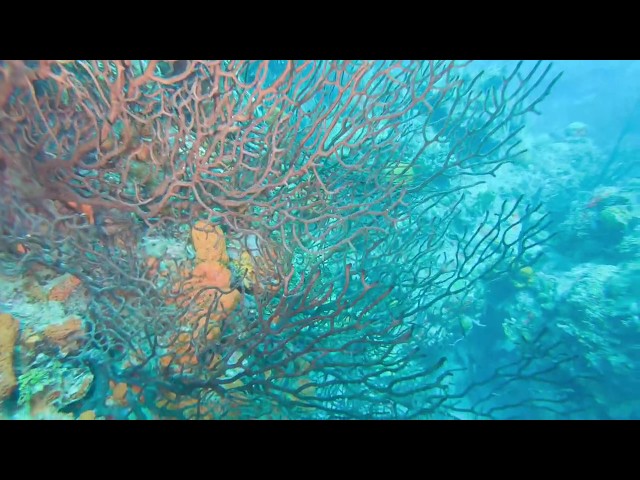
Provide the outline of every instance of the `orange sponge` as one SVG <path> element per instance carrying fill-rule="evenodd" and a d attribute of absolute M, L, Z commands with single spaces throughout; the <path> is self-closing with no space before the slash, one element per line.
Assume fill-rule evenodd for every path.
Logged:
<path fill-rule="evenodd" d="M 66 354 L 75 351 L 79 348 L 84 336 L 84 331 L 81 319 L 77 317 L 69 317 L 64 323 L 51 325 L 47 326 L 44 331 L 45 338 L 50 343 L 60 347 L 61 351 Z"/>
<path fill-rule="evenodd" d="M 58 301 L 62 302 L 66 301 L 73 292 L 82 282 L 76 277 L 72 275 L 64 275 L 61 279 L 51 290 L 48 297 L 50 301 Z"/>
<path fill-rule="evenodd" d="M 17 385 L 13 364 L 14 349 L 18 337 L 19 327 L 19 323 L 14 317 L 9 314 L 0 314 L 0 403 L 12 394 Z"/>
<path fill-rule="evenodd" d="M 204 221 L 197 221 L 194 225 L 191 231 L 193 245 L 196 253 L 196 262 L 219 262 L 224 264 L 228 263 L 229 259 L 228 255 L 223 231 L 220 227 Z"/>

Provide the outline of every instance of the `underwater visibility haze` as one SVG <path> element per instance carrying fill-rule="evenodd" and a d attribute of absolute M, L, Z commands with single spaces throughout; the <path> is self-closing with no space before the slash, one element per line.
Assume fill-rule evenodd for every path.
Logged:
<path fill-rule="evenodd" d="M 0 419 L 640 419 L 640 61 L 92 61 L 0 61 Z"/>

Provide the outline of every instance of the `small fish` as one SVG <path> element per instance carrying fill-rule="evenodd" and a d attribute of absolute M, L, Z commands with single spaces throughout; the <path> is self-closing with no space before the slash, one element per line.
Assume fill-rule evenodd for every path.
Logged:
<path fill-rule="evenodd" d="M 588 203 L 586 206 L 586 208 L 590 209 L 595 207 L 600 204 L 600 203 L 603 199 L 603 197 L 599 196 L 594 196 Z"/>

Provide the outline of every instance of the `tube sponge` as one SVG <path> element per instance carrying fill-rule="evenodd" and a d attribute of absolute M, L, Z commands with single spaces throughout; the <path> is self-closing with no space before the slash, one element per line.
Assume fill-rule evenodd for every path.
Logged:
<path fill-rule="evenodd" d="M 203 262 L 219 262 L 226 265 L 229 261 L 224 234 L 220 227 L 204 221 L 197 221 L 194 225 L 191 231 L 193 245 L 196 253 L 196 260 L 198 263 Z"/>

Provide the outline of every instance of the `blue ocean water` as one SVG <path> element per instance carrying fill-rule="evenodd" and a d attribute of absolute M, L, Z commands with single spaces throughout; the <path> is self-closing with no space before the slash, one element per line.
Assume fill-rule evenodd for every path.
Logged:
<path fill-rule="evenodd" d="M 0 61 L 0 178 L 5 211 L 0 223 L 0 412 L 1 418 L 177 419 L 634 419 L 640 417 L 640 104 L 639 61 L 565 61 L 390 62 L 214 61 Z"/>

